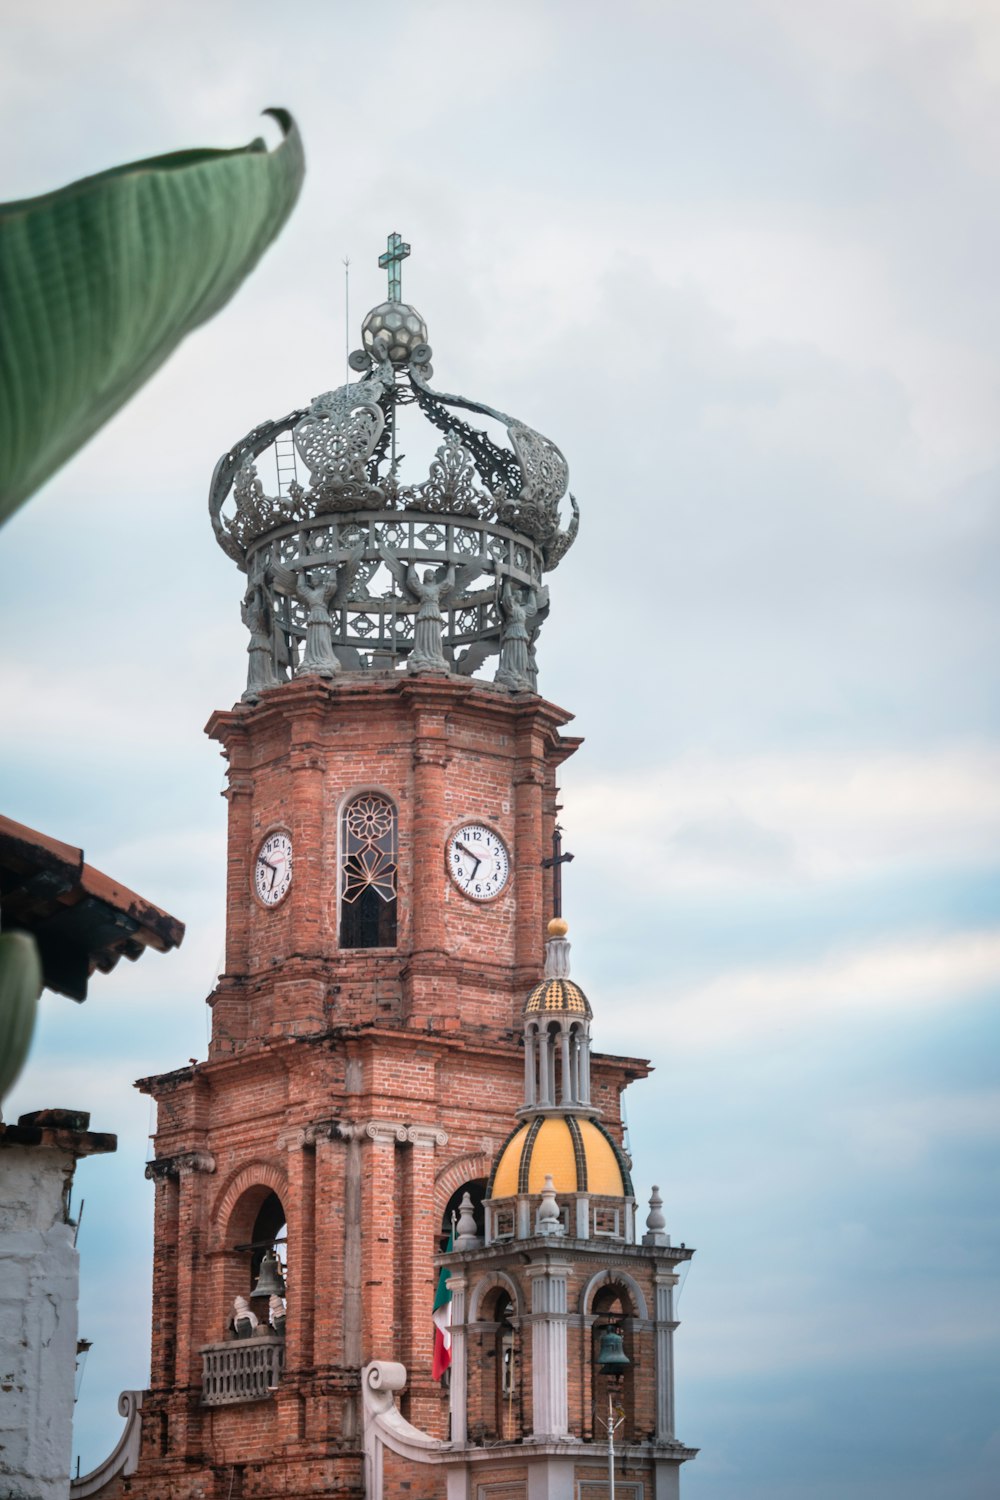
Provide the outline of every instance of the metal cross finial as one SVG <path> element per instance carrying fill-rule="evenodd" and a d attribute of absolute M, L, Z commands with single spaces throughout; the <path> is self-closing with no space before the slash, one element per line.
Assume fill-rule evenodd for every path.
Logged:
<path fill-rule="evenodd" d="M 553 875 L 552 889 L 553 917 L 562 917 L 562 885 L 561 868 L 564 863 L 572 862 L 574 854 L 562 851 L 562 827 L 557 823 L 554 828 L 552 838 L 552 856 L 541 861 L 542 868 L 552 869 Z"/>
<path fill-rule="evenodd" d="M 401 302 L 401 262 L 412 253 L 410 244 L 403 242 L 399 232 L 394 232 L 387 237 L 387 250 L 379 258 L 379 267 L 388 270 L 388 281 L 389 301 Z"/>

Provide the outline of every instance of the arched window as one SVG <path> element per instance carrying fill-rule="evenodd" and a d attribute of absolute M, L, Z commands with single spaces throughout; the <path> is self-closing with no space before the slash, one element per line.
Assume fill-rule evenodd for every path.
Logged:
<path fill-rule="evenodd" d="M 397 939 L 397 896 L 398 874 L 396 809 L 390 800 L 377 792 L 364 792 L 344 806 L 341 818 L 340 940 L 341 948 L 395 947 Z"/>

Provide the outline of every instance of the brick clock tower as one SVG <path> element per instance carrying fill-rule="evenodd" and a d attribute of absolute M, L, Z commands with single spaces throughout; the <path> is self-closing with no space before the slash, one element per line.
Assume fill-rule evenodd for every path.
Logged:
<path fill-rule="evenodd" d="M 590 1054 L 590 1003 L 569 975 L 567 930 L 553 906 L 558 772 L 580 741 L 562 733 L 571 716 L 537 695 L 536 640 L 550 607 L 545 577 L 574 540 L 578 510 L 560 527 L 569 473 L 551 441 L 501 411 L 435 389 L 424 322 L 400 296 L 400 263 L 408 248 L 394 234 L 385 253 L 390 296 L 365 318 L 352 382 L 252 431 L 219 460 L 209 502 L 216 538 L 246 576 L 248 686 L 236 708 L 213 715 L 207 728 L 228 762 L 227 964 L 214 992 L 208 1060 L 140 1082 L 157 1103 L 151 1389 L 141 1397 L 141 1450 L 97 1492 L 173 1500 L 384 1495 L 473 1500 L 595 1500 L 608 1494 L 610 1420 L 617 1494 L 638 1500 L 676 1496 L 680 1464 L 694 1455 L 673 1435 L 673 1286 L 690 1250 L 670 1246 L 655 1188 L 643 1230 L 622 1145 L 620 1092 L 649 1069 L 642 1060 Z M 424 477 L 405 481 L 397 449 L 417 447 L 429 423 L 438 445 Z"/>

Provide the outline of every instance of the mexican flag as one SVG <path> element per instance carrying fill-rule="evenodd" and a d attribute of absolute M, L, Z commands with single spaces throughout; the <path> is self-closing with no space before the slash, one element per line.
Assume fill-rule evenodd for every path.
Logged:
<path fill-rule="evenodd" d="M 440 1273 L 433 1305 L 432 1315 L 435 1331 L 432 1365 L 432 1375 L 435 1380 L 440 1380 L 451 1365 L 451 1309 L 452 1295 L 447 1285 L 450 1270 L 443 1267 Z M 454 1247 L 454 1231 L 451 1232 L 446 1250 L 450 1253 Z"/>

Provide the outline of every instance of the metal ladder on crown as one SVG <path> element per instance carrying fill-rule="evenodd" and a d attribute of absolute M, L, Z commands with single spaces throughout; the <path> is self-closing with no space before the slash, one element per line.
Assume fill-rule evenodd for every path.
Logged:
<path fill-rule="evenodd" d="M 291 483 L 297 481 L 297 460 L 294 442 L 291 432 L 284 432 L 277 437 L 274 444 L 278 490 L 279 496 L 287 495 Z"/>

